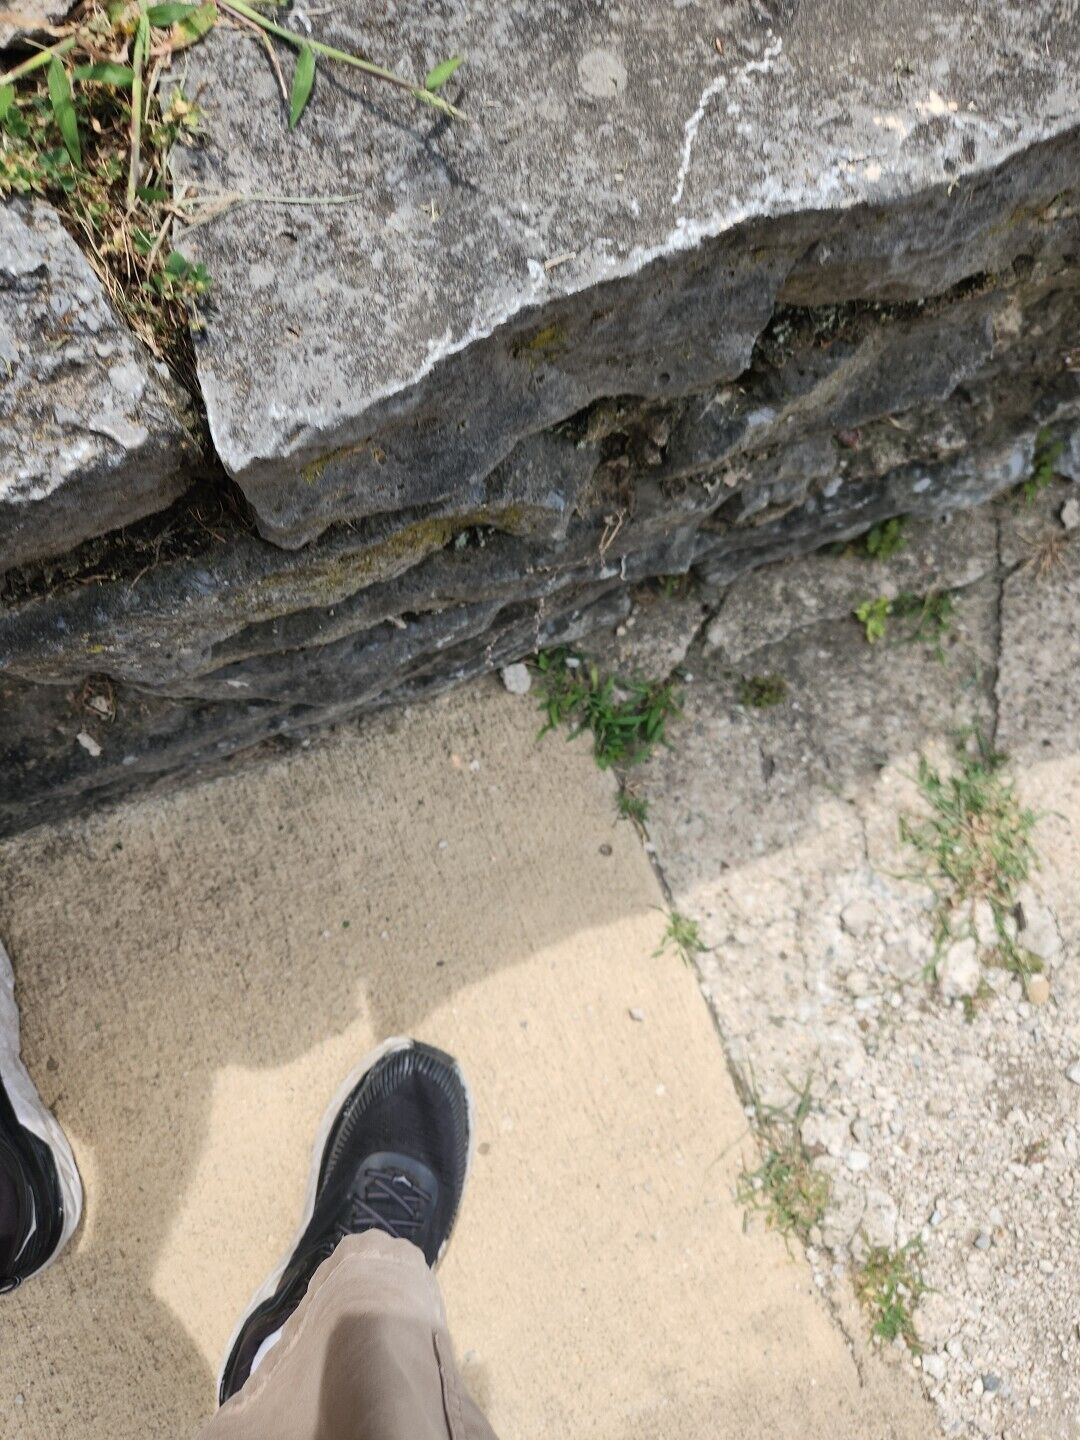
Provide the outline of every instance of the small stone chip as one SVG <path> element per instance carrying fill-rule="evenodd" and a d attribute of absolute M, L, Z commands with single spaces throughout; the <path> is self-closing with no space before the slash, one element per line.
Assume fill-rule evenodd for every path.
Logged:
<path fill-rule="evenodd" d="M 640 1009 L 635 1007 L 631 1007 L 628 1012 L 630 1019 L 641 1024 L 645 1019 L 645 1013 Z"/>
<path fill-rule="evenodd" d="M 1028 975 L 1026 983 L 1026 995 L 1029 1002 L 1032 1006 L 1040 1007 L 1046 1004 L 1050 996 L 1050 982 L 1046 975 L 1039 973 Z"/>
<path fill-rule="evenodd" d="M 98 758 L 102 753 L 102 747 L 89 733 L 82 731 L 77 734 L 76 739 L 79 745 L 86 750 L 91 757 Z"/>
<path fill-rule="evenodd" d="M 527 665 L 519 662 L 504 667 L 500 672 L 501 678 L 506 689 L 510 694 L 521 695 L 527 694 L 531 688 L 531 676 Z"/>
<path fill-rule="evenodd" d="M 942 996 L 951 999 L 976 996 L 982 975 L 975 939 L 967 938 L 952 943 L 938 967 L 938 983 Z"/>

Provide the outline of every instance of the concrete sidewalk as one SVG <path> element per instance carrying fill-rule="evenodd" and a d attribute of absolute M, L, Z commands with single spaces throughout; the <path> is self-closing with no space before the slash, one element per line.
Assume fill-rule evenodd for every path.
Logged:
<path fill-rule="evenodd" d="M 485 683 L 431 706 L 201 788 L 0 846 L 0 929 L 16 968 L 28 1064 L 71 1135 L 89 1193 L 87 1220 L 63 1263 L 0 1304 L 0 1431 L 12 1440 L 154 1440 L 189 1435 L 213 1405 L 215 1371 L 238 1312 L 294 1232 L 316 1122 L 343 1074 L 379 1038 L 405 1031 L 459 1054 L 478 1097 L 478 1150 L 471 1191 L 441 1278 L 467 1380 L 503 1437 L 741 1437 L 915 1440 L 931 1427 L 908 1376 L 852 1353 L 816 1297 L 806 1265 L 758 1227 L 746 1235 L 732 1192 L 749 1139 L 712 1022 L 690 970 L 673 954 L 656 956 L 663 898 L 632 828 L 614 823 L 614 788 L 581 743 L 537 742 L 535 707 Z"/>

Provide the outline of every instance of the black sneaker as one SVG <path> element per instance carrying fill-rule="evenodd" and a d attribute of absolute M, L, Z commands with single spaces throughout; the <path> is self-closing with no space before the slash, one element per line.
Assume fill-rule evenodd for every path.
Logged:
<path fill-rule="evenodd" d="M 354 1071 L 327 1112 L 315 1149 L 304 1214 L 296 1243 L 252 1301 L 232 1340 L 219 1382 L 219 1403 L 223 1403 L 242 1387 L 302 1299 L 315 1272 L 345 1236 L 375 1228 L 415 1243 L 433 1267 L 444 1252 L 461 1202 L 470 1159 L 471 1109 L 467 1087 L 455 1060 L 435 1048 L 401 1037 L 386 1042 Z"/>
<path fill-rule="evenodd" d="M 0 1294 L 9 1292 L 53 1262 L 76 1229 L 82 1210 L 82 1188 L 70 1146 L 53 1115 L 46 1109 L 21 1059 L 19 1023 L 11 964 L 4 946 L 0 943 Z"/>

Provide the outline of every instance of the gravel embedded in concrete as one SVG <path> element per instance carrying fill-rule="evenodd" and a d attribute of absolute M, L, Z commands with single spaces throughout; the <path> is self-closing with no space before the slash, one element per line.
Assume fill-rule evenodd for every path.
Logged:
<path fill-rule="evenodd" d="M 812 611 L 735 661 L 726 642 L 692 649 L 686 715 L 673 749 L 657 755 L 634 782 L 649 804 L 649 838 L 677 909 L 699 920 L 709 950 L 697 962 L 732 1065 L 752 1078 L 764 1103 L 786 1105 L 808 1079 L 814 1103 L 801 1128 L 803 1143 L 833 1187 L 824 1218 L 808 1249 L 821 1289 L 839 1301 L 868 1246 L 919 1243 L 927 1291 L 913 1313 L 923 1354 L 918 1362 L 898 1342 L 885 1353 L 916 1368 L 937 1407 L 943 1434 L 974 1440 L 1057 1440 L 1075 1435 L 1080 1405 L 1080 1355 L 1075 1278 L 1080 1272 L 1080 1109 L 1080 900 L 1074 883 L 1080 859 L 1080 711 L 1074 677 L 1080 670 L 1078 547 L 1071 539 L 1040 566 L 1046 534 L 1062 532 L 1059 516 L 1066 487 L 1057 486 L 1034 504 L 1006 504 L 938 532 L 953 574 L 966 570 L 973 582 L 954 596 L 955 619 L 939 660 L 930 648 L 895 637 L 870 647 L 851 615 Z M 898 817 L 921 806 L 914 775 L 920 753 L 944 765 L 957 727 L 974 721 L 1006 746 L 1022 800 L 1041 814 L 1034 838 L 1042 864 L 1021 891 L 1016 937 L 1045 967 L 1025 981 L 988 963 L 986 915 L 975 911 L 972 938 L 952 947 L 932 983 L 934 895 L 912 872 L 912 854 L 898 839 Z M 712 633 L 728 633 L 744 592 L 782 591 L 787 570 L 807 594 L 805 567 L 847 565 L 824 554 L 757 572 L 732 588 Z M 756 671 L 784 675 L 789 696 L 775 708 L 750 711 L 736 703 L 739 677 Z M 988 546 L 977 530 L 985 519 L 997 533 Z M 828 572 L 817 593 L 831 594 Z"/>

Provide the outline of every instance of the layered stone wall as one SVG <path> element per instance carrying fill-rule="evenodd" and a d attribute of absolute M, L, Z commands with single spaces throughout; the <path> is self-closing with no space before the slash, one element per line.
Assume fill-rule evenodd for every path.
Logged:
<path fill-rule="evenodd" d="M 861 532 L 890 515 L 937 516 L 985 501 L 1047 469 L 1080 480 L 1080 143 L 1073 21 L 1054 25 L 1050 0 L 1006 16 L 977 24 L 960 0 L 917 6 L 890 0 L 866 35 L 843 30 L 844 5 L 725 6 L 722 37 L 691 8 L 613 5 L 604 25 L 556 6 L 451 5 L 439 21 L 401 22 L 420 69 L 427 50 L 469 49 L 465 105 L 480 117 L 465 130 L 403 118 L 393 105 L 324 86 L 294 138 L 261 102 L 245 129 L 240 105 L 274 83 L 251 46 L 224 34 L 195 59 L 210 87 L 208 143 L 177 161 L 179 180 L 216 193 L 329 186 L 372 195 L 370 206 L 238 207 L 189 237 L 216 282 L 196 345 L 200 391 L 187 401 L 124 333 L 43 206 L 18 200 L 0 211 L 0 308 L 10 375 L 0 387 L 0 597 L 0 830 L 12 830 L 160 780 L 210 770 L 235 754 L 379 707 L 418 700 L 487 669 L 619 621 L 635 582 L 692 570 L 710 605 L 745 570 Z M 386 40 L 365 8 L 342 22 L 349 44 L 377 52 Z M 213 450 L 200 449 L 192 413 L 205 406 Z M 33 264 L 15 260 L 18 234 L 34 236 Z"/>

